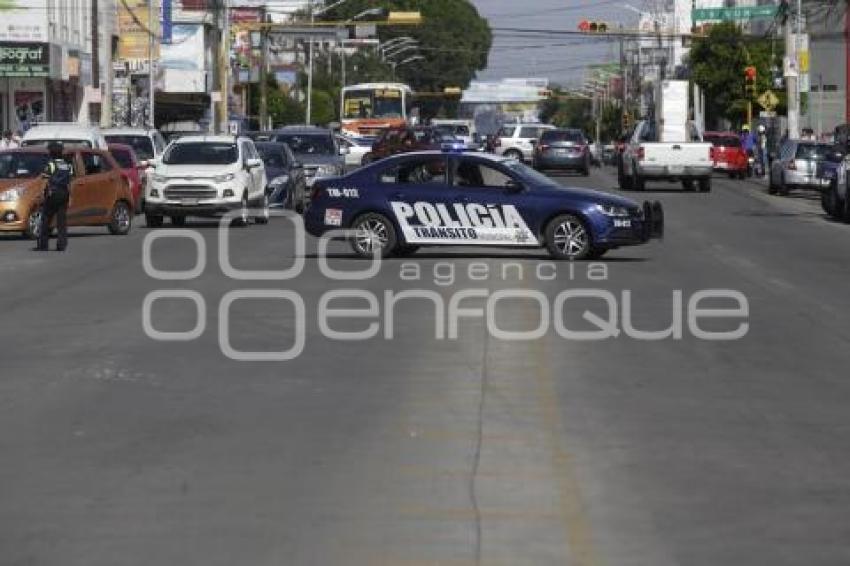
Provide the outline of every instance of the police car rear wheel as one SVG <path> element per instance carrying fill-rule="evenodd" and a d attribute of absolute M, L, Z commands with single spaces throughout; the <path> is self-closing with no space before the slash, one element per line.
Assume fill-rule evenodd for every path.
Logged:
<path fill-rule="evenodd" d="M 357 218 L 352 225 L 354 233 L 351 240 L 351 244 L 354 252 L 363 257 L 374 257 L 376 247 L 380 249 L 380 256 L 386 257 L 395 251 L 397 243 L 395 230 L 391 222 L 385 216 L 375 213 L 368 213 Z"/>
<path fill-rule="evenodd" d="M 583 221 L 574 215 L 562 215 L 553 219 L 546 228 L 546 242 L 549 253 L 553 258 L 558 259 L 581 260 L 589 257 L 594 253 L 590 235 Z"/>

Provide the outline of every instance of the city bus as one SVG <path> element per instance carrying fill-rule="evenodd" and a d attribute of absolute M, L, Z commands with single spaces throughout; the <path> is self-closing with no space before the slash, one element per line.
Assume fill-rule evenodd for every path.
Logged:
<path fill-rule="evenodd" d="M 399 83 L 365 83 L 347 86 L 342 89 L 341 104 L 341 128 L 343 134 L 360 138 L 365 137 L 376 137 L 384 128 L 404 126 L 408 123 L 413 95 L 412 89 L 407 85 Z"/>

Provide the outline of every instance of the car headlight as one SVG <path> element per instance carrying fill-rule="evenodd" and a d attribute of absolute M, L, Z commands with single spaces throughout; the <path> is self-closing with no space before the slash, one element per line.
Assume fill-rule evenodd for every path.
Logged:
<path fill-rule="evenodd" d="M 227 173 L 229 174 L 225 174 L 214 176 L 213 178 L 214 182 L 218 183 L 222 183 L 226 182 L 231 181 L 235 178 L 235 174 L 231 173 Z"/>
<path fill-rule="evenodd" d="M 607 216 L 616 217 L 626 217 L 630 216 L 629 210 L 625 207 L 605 204 L 596 204 L 596 210 Z"/>
<path fill-rule="evenodd" d="M 168 179 L 166 176 L 157 174 L 153 174 L 151 178 L 153 182 L 158 183 L 166 183 Z"/>
<path fill-rule="evenodd" d="M 14 187 L 1 192 L 0 193 L 0 202 L 10 202 L 19 200 L 23 196 L 24 190 L 20 187 Z"/>
<path fill-rule="evenodd" d="M 287 184 L 288 180 L 288 176 L 287 175 L 284 175 L 273 178 L 269 183 L 269 186 L 278 186 Z"/>

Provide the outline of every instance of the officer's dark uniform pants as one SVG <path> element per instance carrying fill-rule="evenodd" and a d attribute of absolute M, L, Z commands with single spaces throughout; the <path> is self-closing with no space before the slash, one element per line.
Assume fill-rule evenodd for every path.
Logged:
<path fill-rule="evenodd" d="M 67 197 L 60 203 L 44 203 L 38 242 L 38 248 L 47 250 L 50 232 L 50 225 L 54 216 L 56 218 L 57 238 L 57 250 L 64 250 L 67 246 L 67 212 L 69 200 Z"/>

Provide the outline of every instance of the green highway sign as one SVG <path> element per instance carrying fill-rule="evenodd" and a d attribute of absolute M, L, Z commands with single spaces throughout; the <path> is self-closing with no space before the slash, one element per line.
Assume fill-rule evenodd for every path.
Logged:
<path fill-rule="evenodd" d="M 776 16 L 779 7 L 775 5 L 764 5 L 762 6 L 751 6 L 724 8 L 713 8 L 693 9 L 691 18 L 695 21 L 715 20 L 730 21 L 756 19 L 772 18 Z"/>

